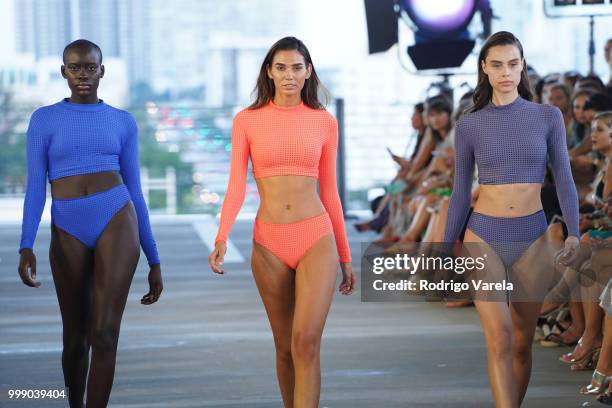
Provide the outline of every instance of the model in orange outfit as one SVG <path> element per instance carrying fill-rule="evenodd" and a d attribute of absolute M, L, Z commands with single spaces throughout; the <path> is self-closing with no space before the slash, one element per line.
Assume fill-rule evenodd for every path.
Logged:
<path fill-rule="evenodd" d="M 224 274 L 221 268 L 226 250 L 227 237 L 244 200 L 249 156 L 261 199 L 255 222 L 251 267 L 268 316 L 275 340 L 277 375 L 285 407 L 317 407 L 320 393 L 320 345 L 322 333 L 333 295 L 339 261 L 344 276 L 338 290 L 346 296 L 354 291 L 355 279 L 336 182 L 336 156 L 338 140 L 337 122 L 324 108 L 317 98 L 319 83 L 309 52 L 301 41 L 288 36 L 274 44 L 263 61 L 256 87 L 256 102 L 236 115 L 233 123 L 230 178 L 221 213 L 221 219 L 214 249 L 208 259 L 214 273 Z"/>

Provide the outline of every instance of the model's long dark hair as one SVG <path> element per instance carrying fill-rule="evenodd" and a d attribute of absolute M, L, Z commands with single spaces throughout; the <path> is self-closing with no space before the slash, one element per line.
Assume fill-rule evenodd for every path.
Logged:
<path fill-rule="evenodd" d="M 467 112 L 475 112 L 485 107 L 490 101 L 493 94 L 493 90 L 488 77 L 483 70 L 482 65 L 486 58 L 491 47 L 505 45 L 512 45 L 516 46 L 520 53 L 521 58 L 523 61 L 523 69 L 521 73 L 521 78 L 518 87 L 518 93 L 524 99 L 531 101 L 533 97 L 530 86 L 527 68 L 527 64 L 524 60 L 523 48 L 520 42 L 512 33 L 505 31 L 500 31 L 490 36 L 483 45 L 479 54 L 478 61 L 478 82 L 474 92 L 473 101 L 473 105 Z"/>
<path fill-rule="evenodd" d="M 317 75 L 309 52 L 303 42 L 294 37 L 285 37 L 274 43 L 266 55 L 261 66 L 256 85 L 252 93 L 256 95 L 255 101 L 247 108 L 252 109 L 257 109 L 269 103 L 274 98 L 275 92 L 275 88 L 273 80 L 268 77 L 267 70 L 271 66 L 275 53 L 282 50 L 297 50 L 304 58 L 306 66 L 311 65 L 311 75 L 305 82 L 304 86 L 301 91 L 301 98 L 305 105 L 314 109 L 325 109 L 325 105 L 328 101 L 328 94 L 326 90 L 322 85 Z M 320 89 L 325 98 L 325 104 L 320 103 L 318 95 Z"/>

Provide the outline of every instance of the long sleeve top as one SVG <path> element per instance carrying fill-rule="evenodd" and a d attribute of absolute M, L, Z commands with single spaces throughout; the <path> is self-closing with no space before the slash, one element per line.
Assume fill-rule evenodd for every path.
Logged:
<path fill-rule="evenodd" d="M 272 176 L 285 175 L 300 175 L 318 178 L 320 198 L 331 219 L 339 257 L 341 262 L 351 262 L 350 251 L 346 234 L 342 208 L 337 188 L 336 171 L 336 160 L 338 140 L 338 126 L 334 117 L 324 110 L 310 108 L 303 104 L 293 107 L 280 107 L 271 102 L 258 109 L 244 109 L 235 116 L 232 129 L 231 161 L 228 185 L 222 208 L 219 227 L 215 242 L 226 241 L 235 220 L 244 200 L 249 156 L 252 162 L 253 174 L 256 179 Z"/>
<path fill-rule="evenodd" d="M 455 139 L 455 174 L 453 192 L 450 200 L 443 242 L 452 242 L 458 239 L 467 217 L 471 202 L 471 190 L 474 164 L 478 165 L 478 184 L 544 183 L 548 157 L 551 164 L 555 184 L 563 216 L 570 235 L 579 237 L 578 197 L 571 171 L 566 141 L 566 135 L 563 117 L 559 109 L 550 105 L 542 105 L 530 102 L 519 96 L 516 100 L 507 105 L 497 106 L 491 103 L 479 111 L 467 114 L 456 124 Z"/>
<path fill-rule="evenodd" d="M 147 207 L 141 190 L 138 143 L 138 130 L 134 118 L 127 112 L 113 107 L 101 101 L 96 104 L 74 104 L 65 99 L 57 103 L 37 109 L 32 115 L 27 132 L 27 186 L 24 204 L 20 250 L 33 247 L 46 199 L 46 183 L 63 177 L 108 171 L 119 171 L 129 192 L 137 214 L 140 242 L 150 265 L 160 264 L 156 245 L 150 225 Z"/>

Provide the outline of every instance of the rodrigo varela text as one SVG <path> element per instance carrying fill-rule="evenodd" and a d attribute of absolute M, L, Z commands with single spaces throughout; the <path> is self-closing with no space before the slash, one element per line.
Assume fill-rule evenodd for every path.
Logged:
<path fill-rule="evenodd" d="M 446 281 L 431 282 L 424 279 L 417 281 L 402 280 L 395 282 L 386 282 L 382 280 L 373 280 L 373 286 L 374 290 L 381 291 L 443 291 L 451 291 L 457 293 L 470 290 L 469 282 L 455 282 L 454 280 Z M 472 287 L 476 291 L 513 291 L 513 284 L 504 280 L 500 282 L 486 282 L 482 280 L 471 280 Z"/>

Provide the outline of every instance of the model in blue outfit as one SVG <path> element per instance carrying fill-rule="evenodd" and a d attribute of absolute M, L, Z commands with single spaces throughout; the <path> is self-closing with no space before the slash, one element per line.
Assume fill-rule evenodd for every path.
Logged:
<path fill-rule="evenodd" d="M 542 299 L 534 296 L 527 301 L 493 302 L 474 299 L 483 327 L 487 348 L 488 372 L 496 407 L 518 407 L 523 400 L 528 386 L 532 364 L 531 345 L 540 309 L 550 276 L 545 276 L 552 267 L 537 269 L 534 264 L 535 260 L 548 257 L 539 249 L 546 248 L 545 234 L 548 225 L 542 209 L 540 194 L 547 164 L 551 165 L 563 214 L 569 233 L 561 259 L 567 264 L 575 257 L 579 241 L 578 220 L 578 199 L 569 163 L 563 117 L 558 108 L 533 103 L 521 44 L 510 32 L 498 32 L 490 37 L 483 46 L 478 59 L 478 82 L 474 95 L 474 107 L 456 124 L 455 143 L 456 162 L 454 186 L 449 205 L 444 242 L 455 242 L 468 221 L 463 243 L 480 243 L 479 248 L 487 248 L 487 244 L 493 251 L 487 261 L 487 272 L 512 269 L 512 274 L 524 273 L 526 279 L 521 282 L 529 291 L 540 294 Z M 467 218 L 470 207 L 472 179 L 475 163 L 478 169 L 480 192 L 472 214 Z"/>
<path fill-rule="evenodd" d="M 86 40 L 78 40 L 65 47 L 61 72 L 71 91 L 71 97 L 36 110 L 31 118 L 27 134 L 27 187 L 23 214 L 19 274 L 24 284 L 33 287 L 41 286 L 36 280 L 36 258 L 32 250 L 45 202 L 47 178 L 51 184 L 52 206 L 51 244 L 49 253 L 51 269 L 62 316 L 63 334 L 62 368 L 71 408 L 84 407 L 83 400 L 87 383 L 87 408 L 106 407 L 112 387 L 120 325 L 130 286 L 139 258 L 141 245 L 150 264 L 149 280 L 150 290 L 140 301 L 147 306 L 157 301 L 163 288 L 159 258 L 149 222 L 147 209 L 141 189 L 139 172 L 138 133 L 134 118 L 127 112 L 115 108 L 98 99 L 97 89 L 104 72 L 101 52 L 98 46 Z"/>

